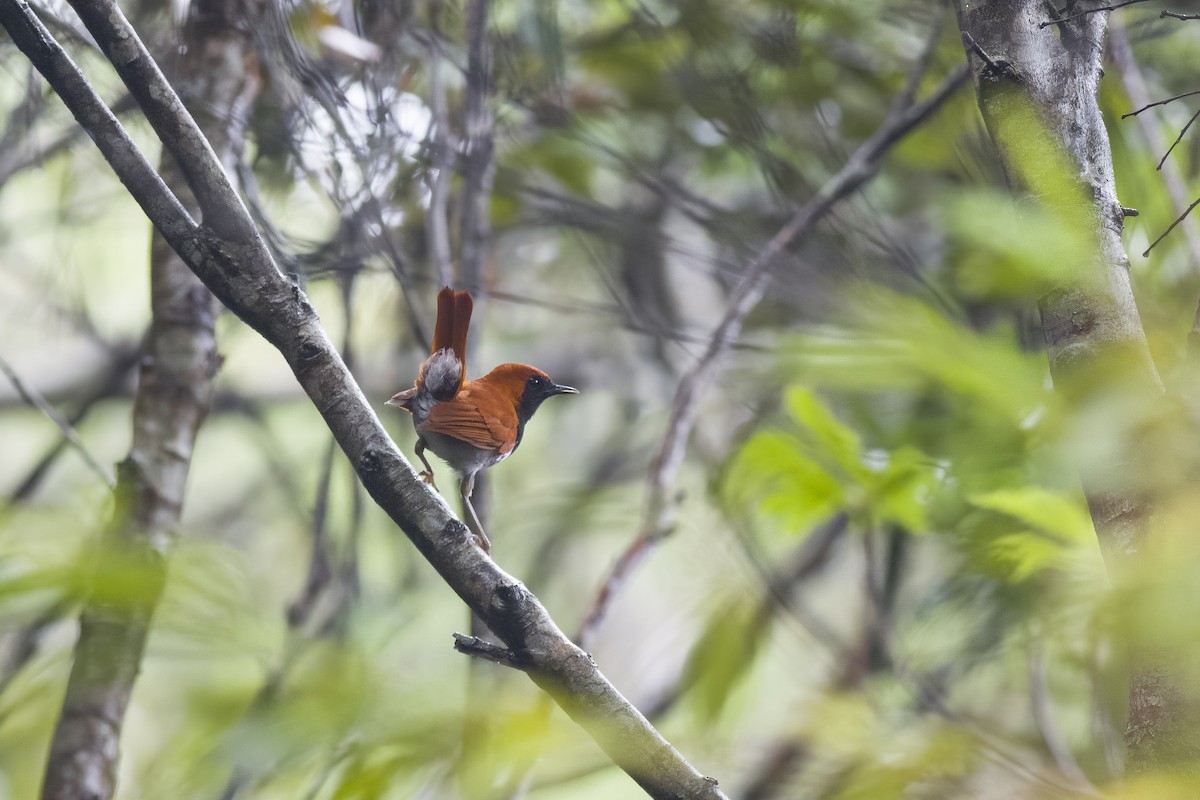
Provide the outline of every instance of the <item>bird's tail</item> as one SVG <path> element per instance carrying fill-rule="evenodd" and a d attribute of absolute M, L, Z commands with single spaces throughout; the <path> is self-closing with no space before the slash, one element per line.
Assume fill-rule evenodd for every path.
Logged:
<path fill-rule="evenodd" d="M 473 307 L 472 296 L 466 291 L 457 291 L 445 286 L 437 295 L 438 310 L 431 355 L 422 365 L 420 381 L 437 400 L 446 400 L 455 396 L 459 390 L 465 377 L 466 344 Z"/>
<path fill-rule="evenodd" d="M 437 294 L 438 309 L 431 354 L 421 365 L 415 387 L 396 394 L 388 401 L 389 405 L 398 406 L 410 411 L 421 421 L 425 418 L 435 402 L 449 400 L 457 395 L 465 379 L 465 362 L 467 338 L 473 307 L 471 293 L 445 287 Z"/>
<path fill-rule="evenodd" d="M 438 311 L 431 354 L 422 367 L 422 383 L 428 384 L 430 391 L 438 401 L 453 398 L 460 389 L 465 376 L 467 338 L 474 303 L 469 292 L 454 290 L 446 286 L 438 294 Z M 443 351 L 449 351 L 457 365 L 457 370 L 437 356 Z"/>

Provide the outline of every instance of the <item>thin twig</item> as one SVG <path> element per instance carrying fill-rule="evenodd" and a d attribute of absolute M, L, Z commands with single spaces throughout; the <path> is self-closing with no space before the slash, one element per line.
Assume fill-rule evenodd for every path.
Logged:
<path fill-rule="evenodd" d="M 1134 111 L 1129 112 L 1122 114 L 1120 118 L 1124 119 L 1131 116 L 1136 116 L 1149 109 L 1168 104 L 1176 100 L 1200 94 L 1200 90 L 1195 90 L 1176 95 L 1159 101 L 1148 103 Z"/>
<path fill-rule="evenodd" d="M 922 102 L 890 114 L 878 130 L 852 154 L 845 166 L 805 203 L 748 264 L 702 357 L 680 381 L 663 440 L 650 468 L 647 503 L 640 532 L 617 560 L 581 624 L 577 639 L 585 649 L 601 623 L 614 596 L 637 565 L 670 531 L 674 504 L 669 495 L 679 469 L 701 396 L 715 379 L 721 360 L 740 334 L 743 319 L 758 302 L 766 288 L 776 259 L 810 232 L 815 224 L 843 199 L 854 192 L 876 173 L 883 154 L 929 116 L 966 81 L 970 70 L 964 65 L 946 78 L 932 94 Z"/>
<path fill-rule="evenodd" d="M 68 424 L 73 428 L 77 427 L 99 403 L 119 393 L 125 385 L 129 372 L 140 358 L 141 348 L 133 346 L 113 347 L 111 363 L 99 384 L 80 400 L 67 419 Z M 58 458 L 72 446 L 68 439 L 62 438 L 57 440 L 26 474 L 9 496 L 9 503 L 17 503 L 28 499 L 38 488 Z"/>
<path fill-rule="evenodd" d="M 65 418 L 32 386 L 26 383 L 23 379 L 4 358 L 0 356 L 0 371 L 5 374 L 15 389 L 27 403 L 40 411 L 58 427 L 65 440 L 79 452 L 87 465 L 110 489 L 115 488 L 115 481 L 110 472 L 103 468 L 97 460 L 89 451 L 70 422 Z"/>
<path fill-rule="evenodd" d="M 1056 19 L 1047 20 L 1038 24 L 1039 29 L 1043 29 L 1051 25 L 1062 23 L 1069 20 L 1097 13 L 1117 10 L 1124 7 L 1142 3 L 1148 0 L 1125 0 L 1125 2 L 1082 10 Z"/>
<path fill-rule="evenodd" d="M 1180 142 L 1187 131 L 1200 115 L 1200 109 L 1197 109 L 1182 128 L 1174 141 L 1166 151 L 1158 163 L 1156 170 L 1162 170 L 1163 165 L 1171 153 Z"/>
<path fill-rule="evenodd" d="M 1200 197 L 1193 201 L 1171 224 L 1162 234 L 1149 245 L 1146 250 L 1142 253 L 1143 257 L 1147 257 L 1153 248 L 1158 244 L 1189 216 L 1192 211 L 1200 204 Z"/>
<path fill-rule="evenodd" d="M 1160 12 L 1159 18 L 1174 18 L 1178 20 L 1193 20 L 1200 19 L 1200 14 L 1184 14 L 1177 12 L 1166 10 Z"/>

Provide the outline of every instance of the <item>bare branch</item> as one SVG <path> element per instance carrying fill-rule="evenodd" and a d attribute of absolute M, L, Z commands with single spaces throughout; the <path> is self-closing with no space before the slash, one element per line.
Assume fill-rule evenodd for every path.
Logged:
<path fill-rule="evenodd" d="M 1176 95 L 1163 100 L 1147 103 L 1136 110 L 1121 115 L 1121 120 L 1132 116 L 1136 116 L 1149 109 L 1168 104 L 1176 100 L 1200 94 L 1200 90 L 1195 90 Z"/>
<path fill-rule="evenodd" d="M 1200 109 L 1197 109 L 1182 128 L 1174 141 L 1166 151 L 1158 163 L 1156 170 L 1162 170 L 1164 164 L 1171 153 L 1180 142 L 1187 131 L 1195 121 L 1200 114 Z"/>
<path fill-rule="evenodd" d="M 1160 12 L 1159 18 L 1174 18 L 1178 20 L 1193 20 L 1200 19 L 1200 14 L 1185 14 L 1168 10 L 1164 10 Z"/>
<path fill-rule="evenodd" d="M 82 74 L 45 27 L 32 12 L 28 5 L 9 0 L 0 4 L 0 22 L 25 55 L 43 75 L 60 96 L 72 98 L 71 111 L 81 126 L 93 140 L 122 182 L 143 209 L 152 208 L 157 227 L 177 238 L 190 236 L 196 226 L 190 216 L 125 131 L 115 116 L 91 88 Z"/>
<path fill-rule="evenodd" d="M 138 360 L 141 352 L 140 348 L 131 347 L 117 350 L 112 354 L 112 360 L 103 379 L 80 400 L 74 410 L 65 418 L 70 427 L 76 427 L 87 417 L 97 404 L 119 393 L 129 377 L 129 373 Z M 10 502 L 20 502 L 31 496 L 38 488 L 54 463 L 72 444 L 65 437 L 56 442 L 33 466 L 12 492 L 9 498 Z"/>
<path fill-rule="evenodd" d="M 1148 0 L 1126 0 L 1123 2 L 1109 5 L 1086 9 L 1054 19 L 1044 21 L 1038 24 L 1038 29 L 1043 29 L 1051 25 L 1057 24 L 1088 15 L 1103 12 L 1113 11 L 1128 6 L 1142 3 Z"/>
<path fill-rule="evenodd" d="M 1148 246 L 1146 250 L 1142 253 L 1143 257 L 1147 257 L 1153 248 L 1166 238 L 1177 226 L 1183 222 L 1200 203 L 1200 197 L 1193 201 L 1171 224 L 1165 231 Z"/>

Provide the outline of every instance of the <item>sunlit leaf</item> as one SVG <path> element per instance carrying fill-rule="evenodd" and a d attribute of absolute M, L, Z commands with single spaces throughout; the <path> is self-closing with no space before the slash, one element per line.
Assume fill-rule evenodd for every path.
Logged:
<path fill-rule="evenodd" d="M 999 489 L 991 492 L 973 495 L 969 500 L 975 506 L 1009 515 L 1037 529 L 1060 537 L 1068 542 L 1082 542 L 1090 540 L 1094 533 L 1090 517 L 1081 505 L 1062 496 L 1035 486 L 1027 486 L 1013 489 Z"/>
<path fill-rule="evenodd" d="M 804 454 L 805 449 L 801 440 L 794 436 L 780 431 L 764 431 L 757 434 L 740 450 L 728 472 L 727 485 L 730 495 L 743 504 L 759 504 L 762 511 L 778 519 L 787 529 L 797 531 L 805 530 L 814 522 L 827 516 L 841 504 L 844 496 L 842 486 L 815 461 Z"/>
<path fill-rule="evenodd" d="M 848 478 L 861 479 L 865 477 L 866 470 L 861 461 L 861 445 L 858 435 L 834 416 L 828 408 L 808 389 L 796 387 L 788 391 L 786 400 L 789 413 L 802 429 L 802 434 L 806 440 L 811 440 L 813 455 L 843 471 Z"/>

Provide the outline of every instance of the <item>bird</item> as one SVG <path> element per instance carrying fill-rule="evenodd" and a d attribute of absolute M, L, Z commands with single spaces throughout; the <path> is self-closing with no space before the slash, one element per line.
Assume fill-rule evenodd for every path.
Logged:
<path fill-rule="evenodd" d="M 476 475 L 511 456 L 521 442 L 526 424 L 546 398 L 562 394 L 578 394 L 578 389 L 555 383 L 544 370 L 522 363 L 503 363 L 478 379 L 466 379 L 466 346 L 473 305 L 471 293 L 443 287 L 437 297 L 437 315 L 431 352 L 420 366 L 413 387 L 396 393 L 385 404 L 410 411 L 417 436 L 415 452 L 425 468 L 420 477 L 436 489 L 432 468 L 424 453 L 427 448 L 440 457 L 458 474 L 460 494 L 481 547 L 490 554 L 490 543 L 471 501 Z"/>

